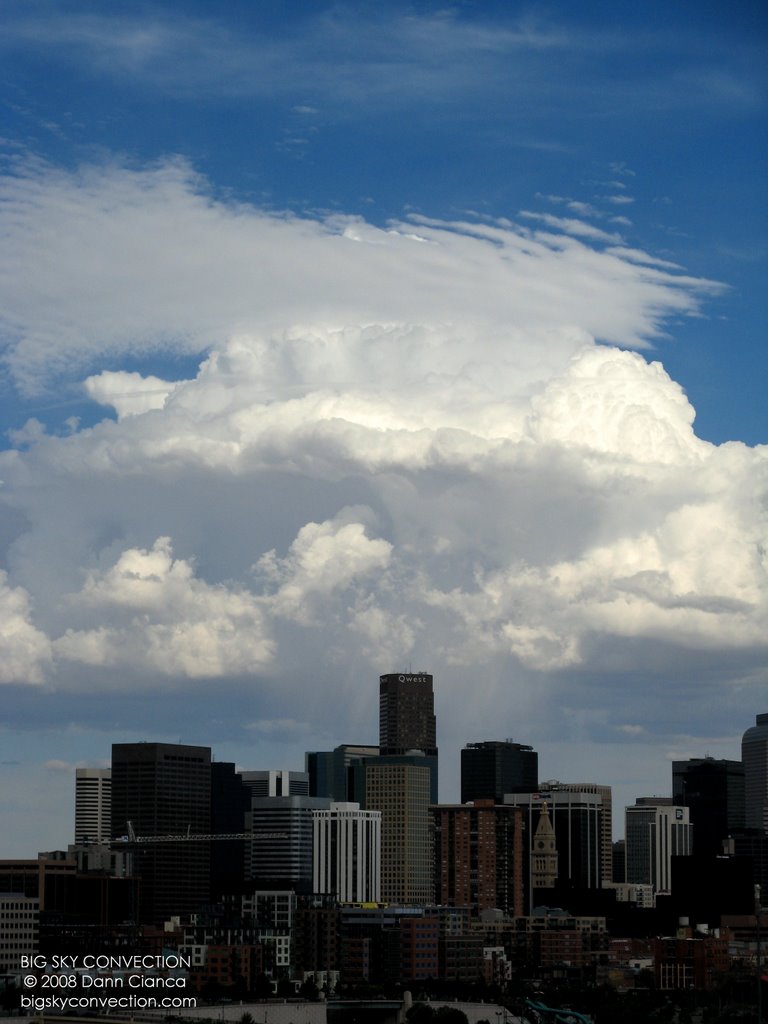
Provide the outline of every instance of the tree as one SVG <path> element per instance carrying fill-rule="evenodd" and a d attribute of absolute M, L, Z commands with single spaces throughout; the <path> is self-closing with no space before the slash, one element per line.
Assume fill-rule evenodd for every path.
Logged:
<path fill-rule="evenodd" d="M 281 998 L 289 998 L 295 995 L 295 989 L 293 984 L 289 978 L 281 978 L 277 984 L 277 996 Z"/>
<path fill-rule="evenodd" d="M 462 1011 L 456 1007 L 442 1006 L 438 1010 L 435 1016 L 435 1023 L 440 1022 L 440 1024 L 469 1024 L 467 1015 Z"/>
<path fill-rule="evenodd" d="M 259 1000 L 271 998 L 274 994 L 273 986 L 271 980 L 266 974 L 262 973 L 256 977 L 253 988 L 255 998 Z"/>
<path fill-rule="evenodd" d="M 18 1009 L 20 1001 L 20 992 L 18 988 L 15 984 L 8 982 L 0 992 L 0 1005 L 3 1010 L 10 1012 Z"/>
<path fill-rule="evenodd" d="M 409 1024 L 429 1024 L 434 1021 L 436 1016 L 434 1008 L 428 1004 L 419 1002 L 414 1004 L 407 1012 L 406 1017 Z"/>
<path fill-rule="evenodd" d="M 303 982 L 299 990 L 299 995 L 304 999 L 311 1001 L 317 1001 L 319 997 L 319 990 L 313 978 L 307 977 Z"/>
<path fill-rule="evenodd" d="M 457 1008 L 443 1005 L 436 1010 L 431 1004 L 421 1003 L 415 1003 L 406 1014 L 408 1024 L 468 1024 L 468 1019 L 465 1013 Z"/>

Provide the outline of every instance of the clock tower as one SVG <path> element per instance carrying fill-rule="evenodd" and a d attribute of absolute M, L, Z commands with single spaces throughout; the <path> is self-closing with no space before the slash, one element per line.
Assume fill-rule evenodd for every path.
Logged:
<path fill-rule="evenodd" d="M 531 853 L 531 884 L 533 889 L 542 888 L 553 888 L 558 877 L 558 861 L 554 829 L 549 816 L 548 806 L 545 800 L 541 807 L 538 823 L 533 837 Z"/>

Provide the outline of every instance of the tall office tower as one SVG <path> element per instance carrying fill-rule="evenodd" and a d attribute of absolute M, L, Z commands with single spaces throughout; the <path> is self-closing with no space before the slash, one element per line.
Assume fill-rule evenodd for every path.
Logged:
<path fill-rule="evenodd" d="M 693 853 L 689 808 L 673 804 L 670 798 L 645 797 L 637 798 L 635 806 L 626 807 L 626 882 L 652 885 L 655 893 L 671 891 L 671 857 L 676 856 L 685 856 Z"/>
<path fill-rule="evenodd" d="M 613 875 L 613 840 L 612 817 L 612 790 L 610 786 L 592 783 L 563 783 L 556 780 L 540 783 L 539 790 L 551 792 L 556 791 L 599 795 L 602 799 L 602 808 L 600 816 L 600 869 L 602 882 L 612 881 Z"/>
<path fill-rule="evenodd" d="M 731 760 L 718 760 L 708 757 L 672 762 L 673 804 L 688 806 L 693 830 L 693 848 L 697 854 L 721 855 L 723 841 L 735 831 L 745 829 L 745 791 L 743 762 Z"/>
<path fill-rule="evenodd" d="M 178 839 L 184 834 L 209 834 L 211 830 L 211 750 L 207 747 L 154 743 L 113 744 L 112 751 L 112 834 L 117 837 L 127 833 L 130 821 L 136 836 L 176 836 L 174 840 L 137 846 L 134 851 L 134 874 L 141 877 L 139 923 L 161 924 L 171 916 L 194 912 L 210 900 L 210 841 Z"/>
<path fill-rule="evenodd" d="M 492 800 L 498 804 L 503 803 L 504 793 L 523 792 L 532 792 L 538 789 L 538 754 L 531 746 L 516 743 L 509 739 L 505 741 L 486 741 L 467 744 L 461 751 L 461 803 L 477 800 Z"/>
<path fill-rule="evenodd" d="M 330 809 L 313 810 L 313 893 L 333 895 L 342 902 L 378 902 L 381 898 L 381 812 L 361 809 L 357 802 L 331 802 Z"/>
<path fill-rule="evenodd" d="M 742 739 L 742 758 L 745 780 L 745 818 L 746 828 L 768 833 L 768 713 L 756 715 L 756 724 L 745 732 Z"/>
<path fill-rule="evenodd" d="M 107 844 L 111 838 L 111 769 L 76 768 L 75 791 L 75 844 Z"/>
<path fill-rule="evenodd" d="M 532 865 L 534 852 L 533 843 L 542 807 L 546 803 L 555 834 L 558 859 L 558 886 L 576 888 L 600 888 L 603 880 L 602 854 L 603 850 L 603 798 L 601 794 L 570 789 L 560 784 L 548 789 L 552 784 L 542 784 L 535 794 L 506 794 L 504 802 L 524 809 L 526 831 L 528 838 L 528 862 Z M 529 870 L 529 901 L 531 897 L 532 879 Z"/>
<path fill-rule="evenodd" d="M 760 885 L 763 905 L 765 905 L 768 888 L 768 834 L 754 830 L 745 830 L 728 839 L 726 843 L 727 856 L 746 857 L 751 864 L 751 885 Z"/>
<path fill-rule="evenodd" d="M 436 723 L 434 707 L 433 678 L 431 674 L 421 672 L 414 674 L 389 674 L 380 676 L 380 751 L 382 755 L 405 754 L 412 750 L 420 750 L 429 755 L 437 755 L 436 734 Z"/>
<path fill-rule="evenodd" d="M 250 807 L 250 795 L 233 762 L 211 762 L 211 833 L 216 835 L 243 834 L 245 829 L 245 813 Z M 211 879 L 210 888 L 212 901 L 217 901 L 226 895 L 242 894 L 244 890 L 245 868 L 245 843 L 243 839 L 229 839 L 212 842 L 210 851 L 211 861 Z"/>
<path fill-rule="evenodd" d="M 307 772 L 301 772 L 285 770 L 258 770 L 256 771 L 244 771 L 240 773 L 244 785 L 251 797 L 300 796 L 309 796 L 309 776 Z"/>
<path fill-rule="evenodd" d="M 612 856 L 612 881 L 618 883 L 626 883 L 626 844 L 624 838 L 613 843 Z"/>
<path fill-rule="evenodd" d="M 405 904 L 429 904 L 433 897 L 433 840 L 430 812 L 431 772 L 425 758 L 404 755 L 382 757 L 369 761 L 365 767 L 366 809 L 381 811 L 381 896 L 384 901 Z"/>
<path fill-rule="evenodd" d="M 472 803 L 453 805 L 440 804 L 431 808 L 435 829 L 435 900 L 441 906 L 470 907 L 476 915 L 486 909 L 497 908 L 512 916 L 523 916 L 523 846 L 522 813 L 518 808 L 495 804 L 490 800 L 479 800 Z"/>
<path fill-rule="evenodd" d="M 405 755 L 415 751 L 423 751 L 431 771 L 430 784 L 430 802 L 438 803 L 438 753 L 436 741 L 436 721 L 434 708 L 433 675 L 423 672 L 413 674 L 393 673 L 380 676 L 380 739 L 379 746 L 381 755 Z"/>
<path fill-rule="evenodd" d="M 246 831 L 250 833 L 247 872 L 252 888 L 284 890 L 291 889 L 298 893 L 309 895 L 312 891 L 314 810 L 329 810 L 331 801 L 323 798 L 294 795 L 278 796 L 252 797 L 250 810 L 246 815 Z"/>
<path fill-rule="evenodd" d="M 359 776 L 354 769 L 362 765 L 364 758 L 377 757 L 379 753 L 379 746 L 343 744 L 338 746 L 332 751 L 309 751 L 305 753 L 305 768 L 309 778 L 309 795 L 327 797 L 333 800 L 343 802 L 360 802 L 364 797 L 362 790 L 356 793 L 355 786 Z"/>

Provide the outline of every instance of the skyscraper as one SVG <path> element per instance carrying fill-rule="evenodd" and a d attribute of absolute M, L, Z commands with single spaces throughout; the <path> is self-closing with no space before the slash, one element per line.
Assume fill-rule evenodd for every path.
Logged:
<path fill-rule="evenodd" d="M 98 769 L 77 767 L 76 771 L 75 792 L 75 844 L 107 844 L 111 837 L 111 769 L 106 768 Z"/>
<path fill-rule="evenodd" d="M 529 907 L 532 895 L 533 879 L 531 871 L 534 862 L 536 831 L 545 804 L 555 834 L 557 858 L 557 883 L 560 888 L 599 889 L 604 879 L 602 859 L 604 847 L 603 812 L 603 797 L 600 793 L 578 790 L 554 782 L 541 784 L 537 793 L 506 794 L 504 803 L 524 808 L 528 851 L 528 893 Z M 542 853 L 552 852 L 544 849 Z"/>
<path fill-rule="evenodd" d="M 262 889 L 294 889 L 297 893 L 308 894 L 312 893 L 313 873 L 313 843 L 314 811 L 330 809 L 330 799 L 297 795 L 255 797 L 251 798 L 251 809 L 246 815 L 246 830 L 250 833 L 247 875 L 255 887 Z"/>
<path fill-rule="evenodd" d="M 195 911 L 208 902 L 210 893 L 210 841 L 178 839 L 183 835 L 208 834 L 211 830 L 211 750 L 206 747 L 156 743 L 113 744 L 112 751 L 112 834 L 116 837 L 129 833 L 129 821 L 136 835 L 151 837 L 173 836 L 178 838 L 136 847 L 134 853 L 134 873 L 141 878 L 139 915 L 141 923 L 160 924 L 171 916 Z"/>
<path fill-rule="evenodd" d="M 555 791 L 599 795 L 602 801 L 600 816 L 600 869 L 602 882 L 612 881 L 613 876 L 613 840 L 612 817 L 612 788 L 607 785 L 592 783 L 564 783 L 556 780 L 540 784 L 540 790 Z"/>
<path fill-rule="evenodd" d="M 416 673 L 393 673 L 380 676 L 380 736 L 379 747 L 381 755 L 406 755 L 420 750 L 426 757 L 425 764 L 430 768 L 430 803 L 438 803 L 438 753 L 436 739 L 436 719 L 434 711 L 433 675 L 423 672 Z"/>
<path fill-rule="evenodd" d="M 461 802 L 480 800 L 492 800 L 498 804 L 503 803 L 504 793 L 523 792 L 534 792 L 538 787 L 538 754 L 531 746 L 517 743 L 509 739 L 505 741 L 486 741 L 467 744 L 461 751 Z"/>
<path fill-rule="evenodd" d="M 436 720 L 434 710 L 433 676 L 421 671 L 415 674 L 388 674 L 380 676 L 380 751 L 382 755 L 393 754 L 405 754 L 412 750 L 420 750 L 429 755 L 437 756 L 436 731 Z"/>
<path fill-rule="evenodd" d="M 360 809 L 359 804 L 352 802 L 332 802 L 329 809 L 313 810 L 313 892 L 317 894 L 329 894 L 344 902 L 378 902 L 381 897 L 381 812 Z"/>
<path fill-rule="evenodd" d="M 417 755 L 394 755 L 371 759 L 365 766 L 366 809 L 381 811 L 381 896 L 384 901 L 407 904 L 428 904 L 433 899 L 433 848 L 430 809 L 430 769 L 425 758 Z"/>
<path fill-rule="evenodd" d="M 768 833 L 768 713 L 756 715 L 756 724 L 745 732 L 742 739 L 742 761 L 744 769 L 745 787 L 745 816 L 746 828 Z"/>
<path fill-rule="evenodd" d="M 689 807 L 693 830 L 693 847 L 696 854 L 708 854 L 714 856 L 722 854 L 722 843 L 729 835 L 745 827 L 745 801 L 744 768 L 742 762 L 706 757 L 672 762 L 673 803 Z"/>
<path fill-rule="evenodd" d="M 233 762 L 211 762 L 211 833 L 219 835 L 228 834 L 242 834 L 244 830 L 245 814 L 250 806 L 250 795 Z M 211 868 L 211 899 L 217 901 L 226 894 L 240 893 L 244 890 L 245 844 L 243 839 L 233 840 L 212 842 L 210 850 Z"/>
<path fill-rule="evenodd" d="M 340 802 L 358 802 L 364 798 L 363 776 L 360 770 L 364 759 L 379 756 L 379 746 L 365 745 L 343 744 L 330 751 L 309 751 L 305 753 L 305 766 L 309 779 L 309 795 L 327 797 Z M 355 783 L 358 783 L 360 792 L 356 792 Z"/>
<path fill-rule="evenodd" d="M 688 808 L 673 804 L 672 798 L 642 797 L 636 799 L 636 804 L 626 808 L 626 882 L 631 883 L 651 884 L 657 892 L 671 892 L 671 857 L 692 854 L 692 830 Z"/>
<path fill-rule="evenodd" d="M 431 809 L 435 825 L 435 863 L 436 901 L 438 905 L 472 907 L 475 914 L 490 908 L 497 908 L 512 916 L 521 916 L 523 912 L 523 844 L 522 813 L 518 808 L 495 804 L 490 799 L 456 805 L 439 804 Z"/>

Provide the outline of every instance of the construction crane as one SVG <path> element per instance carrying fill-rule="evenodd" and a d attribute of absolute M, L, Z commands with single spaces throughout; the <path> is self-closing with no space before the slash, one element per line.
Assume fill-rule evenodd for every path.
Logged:
<path fill-rule="evenodd" d="M 143 836 L 137 835 L 130 819 L 127 823 L 128 834 L 117 838 L 112 841 L 112 845 L 142 845 L 160 843 L 198 841 L 218 841 L 251 839 L 255 838 L 264 839 L 283 839 L 289 837 L 287 832 L 262 832 L 203 834 L 191 833 L 191 824 L 187 829 L 186 833 L 163 835 Z"/>

